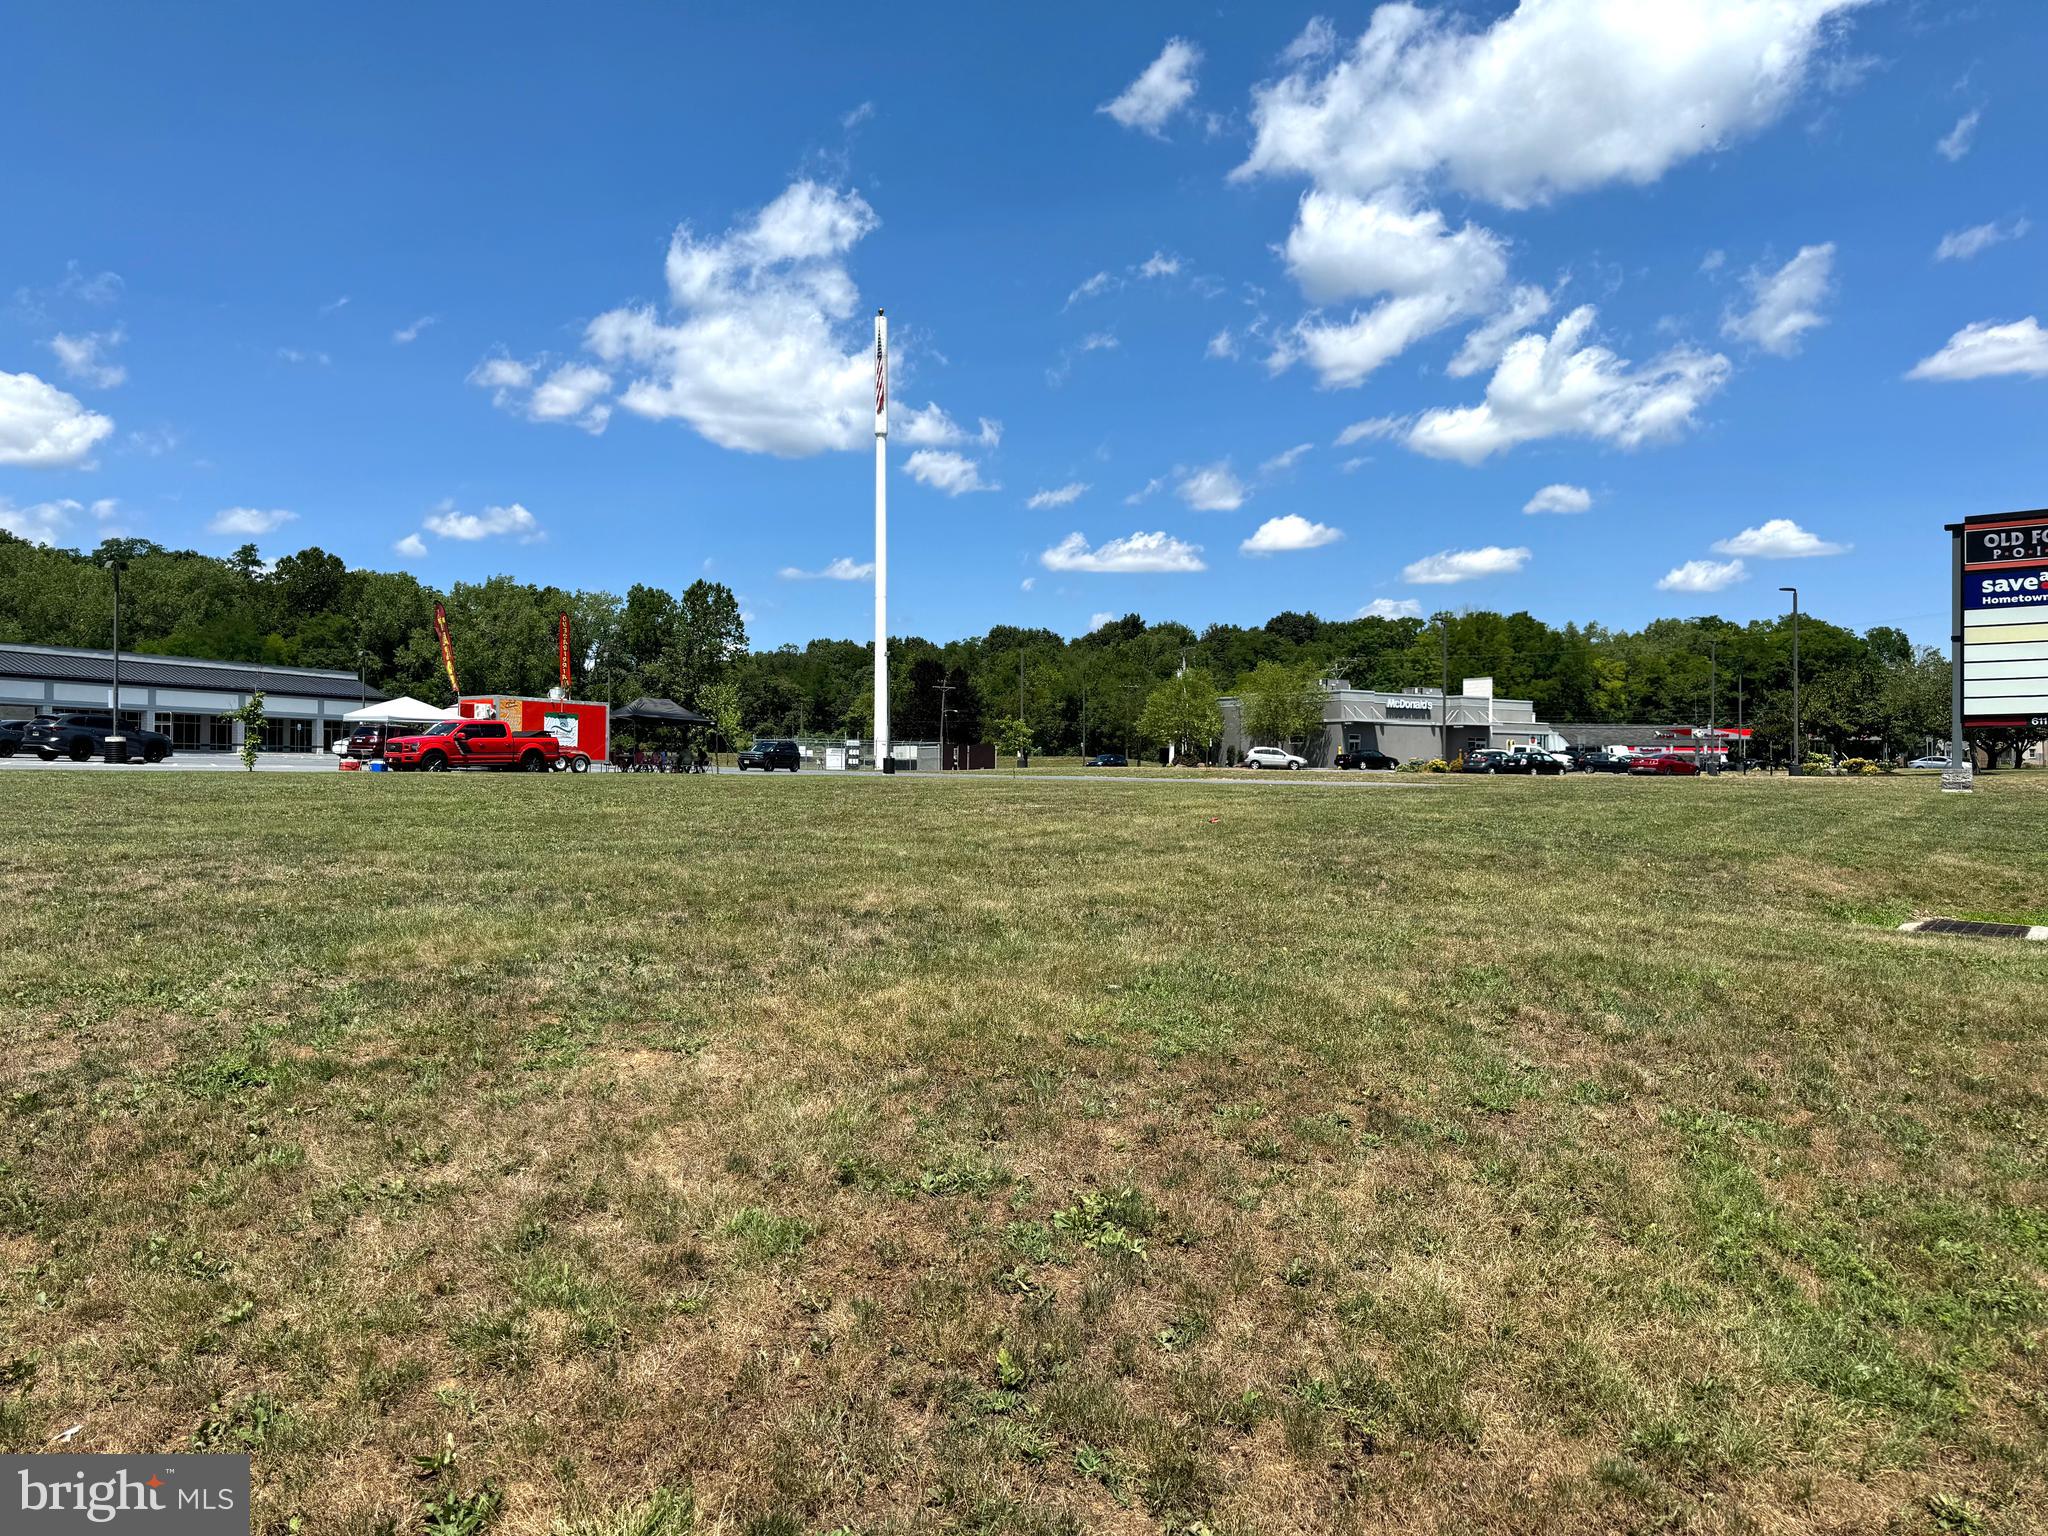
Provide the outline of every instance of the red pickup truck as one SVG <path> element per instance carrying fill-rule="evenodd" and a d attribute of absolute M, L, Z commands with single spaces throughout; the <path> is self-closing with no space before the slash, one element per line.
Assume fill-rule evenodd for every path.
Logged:
<path fill-rule="evenodd" d="M 587 755 L 573 749 L 565 750 L 554 736 L 545 731 L 513 732 L 503 720 L 449 720 L 438 723 L 419 735 L 392 736 L 385 744 L 384 759 L 391 769 L 437 772 L 459 769 L 516 769 L 529 772 L 544 772 L 555 769 L 586 772 L 591 764 Z"/>

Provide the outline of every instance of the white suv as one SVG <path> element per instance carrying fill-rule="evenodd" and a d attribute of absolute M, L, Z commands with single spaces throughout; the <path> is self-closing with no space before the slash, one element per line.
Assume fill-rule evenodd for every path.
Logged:
<path fill-rule="evenodd" d="M 1242 766 L 1253 769 L 1278 768 L 1297 770 L 1307 767 L 1306 759 L 1276 747 L 1254 747 L 1247 750 Z"/>

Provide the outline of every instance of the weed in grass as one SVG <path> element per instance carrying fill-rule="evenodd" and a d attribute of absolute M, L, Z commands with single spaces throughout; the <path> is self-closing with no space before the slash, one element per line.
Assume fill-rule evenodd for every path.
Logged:
<path fill-rule="evenodd" d="M 813 1236 L 813 1227 L 801 1218 L 778 1215 L 758 1206 L 745 1206 L 727 1219 L 721 1230 L 736 1241 L 738 1253 L 743 1261 L 759 1264 L 772 1262 L 794 1256 Z"/>

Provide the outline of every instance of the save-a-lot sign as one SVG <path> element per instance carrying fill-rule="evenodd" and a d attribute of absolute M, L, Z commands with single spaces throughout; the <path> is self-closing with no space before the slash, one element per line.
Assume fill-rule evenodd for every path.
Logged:
<path fill-rule="evenodd" d="M 2048 729 L 2048 510 L 1976 516 L 1954 527 L 1961 536 L 1962 725 L 1965 730 L 2003 727 Z"/>

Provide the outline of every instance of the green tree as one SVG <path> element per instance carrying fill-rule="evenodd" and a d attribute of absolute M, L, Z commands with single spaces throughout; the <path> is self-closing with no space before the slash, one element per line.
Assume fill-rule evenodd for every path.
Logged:
<path fill-rule="evenodd" d="M 1241 680 L 1237 688 L 1244 732 L 1251 744 L 1306 744 L 1322 733 L 1325 699 L 1318 668 L 1312 664 L 1268 662 L 1262 662 Z"/>
<path fill-rule="evenodd" d="M 1034 748 L 1033 736 L 1028 722 L 1013 717 L 1003 717 L 991 722 L 998 750 L 1004 756 L 1026 757 Z"/>
<path fill-rule="evenodd" d="M 698 693 L 698 707 L 711 719 L 715 732 L 732 752 L 746 751 L 752 744 L 752 734 L 745 728 L 741 691 L 736 681 L 728 679 L 709 684 Z"/>
<path fill-rule="evenodd" d="M 1206 753 L 1223 730 L 1223 720 L 1218 702 L 1219 692 L 1212 674 L 1206 668 L 1192 667 L 1161 683 L 1151 692 L 1139 717 L 1138 732 L 1147 740 L 1170 748 L 1176 759 Z"/>
<path fill-rule="evenodd" d="M 260 690 L 252 693 L 248 701 L 237 709 L 221 714 L 220 719 L 240 722 L 243 728 L 243 739 L 238 753 L 246 771 L 254 772 L 261 745 L 261 733 L 265 716 L 264 695 Z"/>

